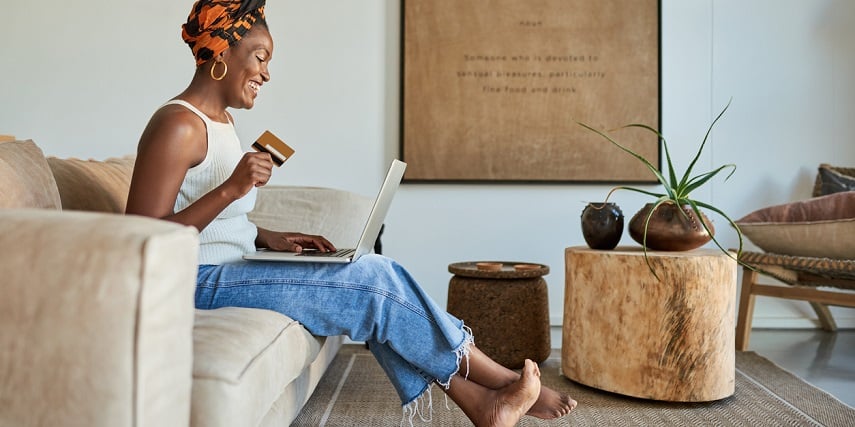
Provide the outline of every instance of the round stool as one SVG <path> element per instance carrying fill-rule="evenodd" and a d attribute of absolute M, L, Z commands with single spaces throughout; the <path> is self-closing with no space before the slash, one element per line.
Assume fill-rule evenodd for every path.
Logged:
<path fill-rule="evenodd" d="M 518 369 L 523 367 L 526 358 L 539 363 L 547 359 L 551 351 L 548 294 L 547 284 L 542 276 L 548 274 L 550 268 L 545 265 L 514 262 L 461 262 L 448 265 L 448 270 L 454 275 L 449 282 L 447 311 L 462 320 L 473 332 L 478 348 L 497 362 L 510 369 Z"/>

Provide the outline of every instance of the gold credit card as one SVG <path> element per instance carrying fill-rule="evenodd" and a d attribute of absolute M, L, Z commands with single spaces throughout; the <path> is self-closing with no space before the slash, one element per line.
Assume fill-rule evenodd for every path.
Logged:
<path fill-rule="evenodd" d="M 280 166 L 292 156 L 295 151 L 283 141 L 269 131 L 265 131 L 252 145 L 255 150 L 261 152 L 266 152 L 270 154 L 272 159 L 277 166 Z"/>

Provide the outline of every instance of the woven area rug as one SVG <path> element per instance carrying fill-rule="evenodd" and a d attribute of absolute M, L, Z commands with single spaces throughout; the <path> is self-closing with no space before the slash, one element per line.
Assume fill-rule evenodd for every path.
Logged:
<path fill-rule="evenodd" d="M 569 416 L 556 420 L 547 421 L 525 416 L 519 426 L 742 426 L 855 426 L 855 410 L 828 394 L 814 387 L 753 352 L 738 352 L 736 359 L 736 392 L 732 397 L 709 403 L 668 403 L 632 398 L 598 390 L 575 383 L 560 375 L 560 359 L 554 356 L 541 364 L 541 382 L 555 389 L 567 391 L 580 404 Z M 363 345 L 346 345 L 336 357 L 311 398 L 292 426 L 389 426 L 408 425 L 396 394 L 381 368 Z M 431 422 L 422 422 L 417 416 L 413 424 L 428 426 L 472 426 L 462 411 L 449 399 L 447 409 L 445 394 L 434 385 L 432 394 L 433 406 Z"/>

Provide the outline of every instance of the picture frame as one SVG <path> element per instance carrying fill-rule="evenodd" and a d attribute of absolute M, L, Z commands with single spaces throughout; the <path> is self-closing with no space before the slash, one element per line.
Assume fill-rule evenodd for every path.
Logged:
<path fill-rule="evenodd" d="M 609 131 L 620 142 L 660 166 L 660 141 L 655 134 L 638 129 L 611 130 L 633 122 L 660 129 L 660 0 L 490 0 L 401 0 L 402 27 L 400 159 L 409 164 L 404 182 L 459 183 L 656 183 L 655 178 L 643 164 L 578 123 Z"/>

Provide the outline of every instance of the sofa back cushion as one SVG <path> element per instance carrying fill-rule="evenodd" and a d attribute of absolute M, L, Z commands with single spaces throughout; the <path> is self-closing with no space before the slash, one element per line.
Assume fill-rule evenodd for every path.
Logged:
<path fill-rule="evenodd" d="M 132 155 L 120 158 L 111 158 L 104 161 L 84 160 L 74 158 L 64 159 L 49 157 L 47 161 L 53 173 L 61 200 L 63 209 L 117 213 L 124 213 L 135 159 Z"/>
<path fill-rule="evenodd" d="M 0 142 L 0 208 L 20 208 L 59 209 L 61 205 L 56 183 L 42 151 L 31 139 L 25 141 Z"/>
<path fill-rule="evenodd" d="M 292 231 L 322 235 L 339 248 L 355 248 L 373 205 L 374 199 L 366 196 L 339 189 L 313 187 L 268 185 L 260 188 L 254 210 L 248 214 L 249 219 L 259 227 L 280 231 Z"/>

